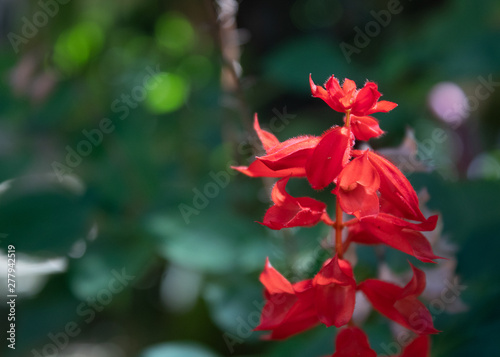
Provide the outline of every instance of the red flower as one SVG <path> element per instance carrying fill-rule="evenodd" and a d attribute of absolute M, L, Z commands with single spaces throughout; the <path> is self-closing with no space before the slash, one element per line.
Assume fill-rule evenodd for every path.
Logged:
<path fill-rule="evenodd" d="M 262 224 L 272 229 L 278 230 L 284 228 L 300 226 L 313 226 L 322 220 L 329 224 L 333 223 L 328 216 L 326 212 L 326 206 L 324 203 L 308 197 L 294 197 L 288 194 L 285 189 L 289 176 L 278 181 L 273 188 L 271 196 L 274 205 L 268 209 L 264 217 Z"/>
<path fill-rule="evenodd" d="M 352 152 L 357 157 L 344 167 L 339 176 L 336 188 L 333 193 L 337 194 L 342 208 L 346 213 L 352 214 L 359 218 L 371 215 L 375 215 L 379 212 L 381 203 L 383 203 L 383 211 L 388 210 L 392 214 L 413 220 L 425 221 L 425 218 L 420 210 L 418 198 L 411 184 L 398 168 L 389 161 L 376 153 L 367 150 L 362 152 L 356 150 Z M 376 191 L 380 191 L 380 202 Z"/>
<path fill-rule="evenodd" d="M 360 116 L 350 115 L 350 126 L 353 133 L 357 140 L 368 141 L 369 139 L 381 136 L 385 132 L 380 129 L 378 120 L 370 116 Z"/>
<path fill-rule="evenodd" d="M 290 139 L 281 143 L 273 134 L 261 129 L 258 120 L 257 115 L 255 115 L 254 122 L 254 128 L 267 154 L 258 158 L 248 166 L 231 167 L 251 177 L 283 177 L 290 176 L 301 177 L 306 176 L 305 166 L 308 158 L 318 143 L 321 138 L 312 136 L 302 136 Z"/>
<path fill-rule="evenodd" d="M 315 290 L 316 309 L 319 320 L 328 327 L 334 325 L 338 327 L 342 326 L 348 323 L 352 316 L 354 308 L 355 302 L 356 284 L 353 275 L 352 267 L 348 261 L 338 259 L 337 254 L 333 258 L 326 261 L 323 267 L 313 279 L 313 286 Z"/>
<path fill-rule="evenodd" d="M 331 357 L 376 357 L 377 355 L 374 350 L 370 347 L 367 337 L 361 329 L 355 326 L 342 329 L 338 334 L 336 338 L 336 351 Z M 416 338 L 407 346 L 404 349 L 399 357 L 429 357 L 430 353 L 429 335 L 421 335 Z"/>
<path fill-rule="evenodd" d="M 347 261 L 338 259 L 336 255 L 335 257 L 327 261 L 315 277 L 311 279 L 292 284 L 271 266 L 268 259 L 260 280 L 265 287 L 264 295 L 267 301 L 262 312 L 261 322 L 255 330 L 269 330 L 273 331 L 265 338 L 272 339 L 283 339 L 312 327 L 322 322 L 327 326 L 335 325 L 339 327 L 348 323 L 354 310 L 356 286 L 351 266 Z"/>
<path fill-rule="evenodd" d="M 378 86 L 373 82 L 366 82 L 363 88 L 359 90 L 356 89 L 356 84 L 352 80 L 345 78 L 342 88 L 338 80 L 332 75 L 325 84 L 325 88 L 315 85 L 310 75 L 310 83 L 312 95 L 325 101 L 330 107 L 336 111 L 346 113 L 350 110 L 351 114 L 358 116 L 363 116 L 379 112 L 387 112 L 395 108 L 398 104 L 388 101 L 378 101 L 382 94 L 378 90 Z"/>
<path fill-rule="evenodd" d="M 378 172 L 370 162 L 366 152 L 361 156 L 356 158 L 347 164 L 340 174 L 337 181 L 337 186 L 333 191 L 336 195 L 342 209 L 346 213 L 354 215 L 358 218 L 378 214 L 379 210 L 379 199 L 377 193 L 380 186 L 380 178 Z"/>
<path fill-rule="evenodd" d="M 340 127 L 336 126 L 325 132 L 309 158 L 307 162 L 306 170 L 307 178 L 314 189 L 322 189 L 333 182 L 343 168 L 349 161 L 351 149 L 354 143 L 354 138 L 350 130 L 344 127 Z"/>
<path fill-rule="evenodd" d="M 261 322 L 254 330 L 271 330 L 271 333 L 264 337 L 268 339 L 283 339 L 311 328 L 319 323 L 314 305 L 314 291 L 312 288 L 312 280 L 306 280 L 292 285 L 277 271 L 272 267 L 268 259 L 266 259 L 266 265 L 264 270 L 261 274 L 260 279 L 265 288 L 264 294 L 267 301 L 262 311 Z"/>
<path fill-rule="evenodd" d="M 355 326 L 351 326 L 343 329 L 337 334 L 335 346 L 336 345 L 335 353 L 331 357 L 376 357 L 377 355 L 374 350 L 372 350 L 369 344 L 368 339 L 364 332 L 359 328 Z"/>
<path fill-rule="evenodd" d="M 420 210 L 418 198 L 416 193 L 408 180 L 398 168 L 388 160 L 377 154 L 371 151 L 365 151 L 370 163 L 378 173 L 380 178 L 380 185 L 379 189 L 382 199 L 392 205 L 392 214 L 403 217 L 407 219 L 419 221 L 425 221 L 425 218 Z M 360 156 L 362 152 L 356 151 L 354 155 Z"/>
<path fill-rule="evenodd" d="M 401 357 L 430 357 L 430 339 L 428 335 L 421 335 L 416 338 L 407 346 L 405 348 L 400 356 Z"/>
<path fill-rule="evenodd" d="M 426 237 L 419 231 L 430 231 L 434 229 L 437 223 L 437 216 L 433 216 L 419 224 L 410 223 L 400 218 L 384 213 L 380 213 L 376 216 L 366 217 L 355 224 L 349 227 L 349 233 L 348 240 L 354 242 L 365 244 L 385 244 L 415 257 L 424 262 L 434 263 L 433 259 L 438 259 L 442 257 L 434 255 L 430 244 Z"/>
<path fill-rule="evenodd" d="M 418 296 L 421 294 L 425 287 L 426 281 L 424 272 L 411 265 L 414 275 L 408 284 L 402 288 L 394 284 L 373 279 L 369 279 L 359 284 L 358 288 L 364 293 L 375 309 L 390 319 L 419 334 L 430 334 L 440 332 L 434 328 L 431 314 L 424 305 L 423 303 L 418 300 Z"/>

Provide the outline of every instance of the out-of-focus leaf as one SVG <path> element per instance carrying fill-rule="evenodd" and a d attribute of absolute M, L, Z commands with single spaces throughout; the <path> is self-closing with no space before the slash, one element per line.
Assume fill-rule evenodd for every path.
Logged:
<path fill-rule="evenodd" d="M 83 196 L 70 191 L 55 181 L 47 181 L 41 176 L 5 182 L 1 185 L 4 189 L 0 193 L 0 228 L 4 234 L 8 234 L 10 243 L 15 245 L 17 251 L 32 253 L 42 252 L 57 254 L 66 254 L 75 241 L 86 236 L 89 226 L 90 203 Z"/>
<path fill-rule="evenodd" d="M 150 347 L 141 353 L 139 357 L 218 357 L 219 355 L 202 346 L 197 343 L 193 342 L 180 342 L 178 343 L 166 343 L 160 344 Z"/>
<path fill-rule="evenodd" d="M 260 334 L 252 331 L 260 322 L 260 313 L 265 303 L 265 300 L 262 294 L 262 288 L 256 280 L 252 281 L 245 280 L 229 279 L 233 283 L 229 286 L 226 281 L 211 282 L 207 284 L 203 292 L 203 296 L 208 305 L 213 320 L 224 333 L 234 335 L 247 342 L 256 340 Z"/>
<path fill-rule="evenodd" d="M 69 268 L 70 282 L 71 289 L 76 296 L 82 300 L 92 297 L 96 297 L 104 290 L 109 291 L 111 298 L 122 291 L 128 289 L 141 278 L 141 274 L 145 272 L 153 261 L 151 258 L 154 254 L 153 248 L 150 244 L 150 239 L 139 239 L 138 233 L 132 234 L 127 235 L 118 236 L 110 234 L 100 234 L 94 242 L 87 243 L 88 248 L 84 255 L 78 259 L 71 260 Z"/>
<path fill-rule="evenodd" d="M 269 252 L 269 245 L 261 231 L 261 229 L 257 223 L 243 220 L 226 212 L 220 214 L 216 212 L 200 211 L 199 216 L 187 225 L 182 219 L 159 215 L 151 217 L 146 223 L 146 229 L 158 238 L 159 254 L 166 259 L 184 267 L 210 273 L 222 273 L 237 269 L 241 271 L 252 271 L 260 268 Z"/>

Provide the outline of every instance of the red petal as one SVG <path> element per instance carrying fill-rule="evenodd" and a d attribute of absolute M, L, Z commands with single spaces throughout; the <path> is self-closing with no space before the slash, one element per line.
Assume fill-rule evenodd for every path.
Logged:
<path fill-rule="evenodd" d="M 353 274 L 351 266 L 347 261 L 338 259 L 337 254 L 335 257 L 325 264 L 315 277 L 313 281 L 313 285 L 316 293 L 316 310 L 320 321 L 328 327 L 334 325 L 338 327 L 345 325 L 350 321 L 354 309 L 355 301 L 356 284 L 353 278 Z"/>
<path fill-rule="evenodd" d="M 291 318 L 287 319 L 281 324 L 272 329 L 271 334 L 265 337 L 265 339 L 276 340 L 280 340 L 285 339 L 296 334 L 303 332 L 319 324 L 319 322 L 314 310 L 303 310 L 301 311 L 297 311 L 297 313 L 291 315 Z"/>
<path fill-rule="evenodd" d="M 361 221 L 349 228 L 349 239 L 354 242 L 365 244 L 378 244 L 382 243 L 415 257 L 424 262 L 434 263 L 433 259 L 439 259 L 440 257 L 433 254 L 432 248 L 428 240 L 419 232 L 396 225 L 394 221 L 402 224 L 402 222 L 411 227 L 420 228 L 419 230 L 424 230 L 421 228 L 428 228 L 428 223 L 423 223 L 424 227 L 420 227 L 411 223 L 405 221 L 399 220 L 395 217 L 381 213 L 375 217 L 371 216 L 363 218 Z"/>
<path fill-rule="evenodd" d="M 374 118 L 369 116 L 365 116 L 359 117 L 351 114 L 351 128 L 353 133 L 358 140 L 366 141 L 372 138 L 378 137 L 384 133 L 384 131 L 380 129 L 378 121 Z"/>
<path fill-rule="evenodd" d="M 349 327 L 341 330 L 338 334 L 336 338 L 336 350 L 332 357 L 375 357 L 377 356 L 376 352 L 371 349 L 367 337 L 361 329 L 357 327 Z"/>
<path fill-rule="evenodd" d="M 344 81 L 343 87 L 342 88 L 344 95 L 342 98 L 339 98 L 341 105 L 346 109 L 348 109 L 352 107 L 352 100 L 356 92 L 356 86 L 355 82 L 351 80 L 346 78 Z"/>
<path fill-rule="evenodd" d="M 310 74 L 310 78 L 309 78 L 311 89 L 312 95 L 325 101 L 330 107 L 336 111 L 341 112 L 346 112 L 346 108 L 341 104 L 341 100 L 344 96 L 344 92 L 340 86 L 338 80 L 332 75 L 327 81 L 325 85 L 326 90 L 323 87 L 315 85 Z"/>
<path fill-rule="evenodd" d="M 277 145 L 268 151 L 267 155 L 261 157 L 257 157 L 257 159 L 263 162 L 267 166 L 274 171 L 299 168 L 304 168 L 309 157 L 321 139 L 320 137 L 306 136 L 300 136 L 302 137 L 293 138 Z"/>
<path fill-rule="evenodd" d="M 336 191 L 338 196 L 341 208 L 345 213 L 353 215 L 360 219 L 369 216 L 379 214 L 379 200 L 376 192 L 368 192 L 365 186 L 359 186 L 349 191 L 340 190 Z"/>
<path fill-rule="evenodd" d="M 437 224 L 438 219 L 438 215 L 434 215 L 422 222 L 417 224 L 406 221 L 398 217 L 385 213 L 380 213 L 378 219 L 399 227 L 404 228 L 420 231 L 430 231 L 434 230 Z"/>
<path fill-rule="evenodd" d="M 421 335 L 414 339 L 409 345 L 405 347 L 400 357 L 430 357 L 430 340 L 429 335 Z"/>
<path fill-rule="evenodd" d="M 248 166 L 231 166 L 231 168 L 236 170 L 250 177 L 285 177 L 289 176 L 298 177 L 302 177 L 306 176 L 305 167 L 301 167 L 285 169 L 281 170 L 273 170 L 266 165 L 261 161 L 257 159 Z"/>
<path fill-rule="evenodd" d="M 379 189 L 380 183 L 380 179 L 378 173 L 368 159 L 366 152 L 365 154 L 349 162 L 339 175 L 338 184 L 342 190 L 348 190 L 351 185 L 355 183 L 364 186 L 368 192 L 375 192 Z"/>
<path fill-rule="evenodd" d="M 267 257 L 264 270 L 260 276 L 260 281 L 265 287 L 265 294 L 268 300 L 262 311 L 261 322 L 256 329 L 271 329 L 281 323 L 285 318 L 291 308 L 296 302 L 298 300 L 292 286 L 289 281 L 285 278 L 276 270 L 271 265 Z"/>
<path fill-rule="evenodd" d="M 289 178 L 289 176 L 278 181 L 273 188 L 271 198 L 275 204 L 266 211 L 262 224 L 272 229 L 279 229 L 298 226 L 310 226 L 318 223 L 326 212 L 326 204 L 308 197 L 301 197 L 297 198 L 293 197 L 287 193 L 285 188 Z"/>
<path fill-rule="evenodd" d="M 345 92 L 343 90 L 340 86 L 338 79 L 333 76 L 335 75 L 333 75 L 326 81 L 325 86 L 325 88 L 328 93 L 332 98 L 336 98 L 339 99 L 345 96 Z"/>
<path fill-rule="evenodd" d="M 267 336 L 267 339 L 285 339 L 292 335 L 296 334 L 313 327 L 319 323 L 314 305 L 314 288 L 313 290 L 311 280 L 306 280 L 293 285 L 298 300 L 289 310 L 286 316 L 280 324 L 273 327 L 271 334 Z M 276 308 L 280 309 L 280 301 L 276 301 Z"/>
<path fill-rule="evenodd" d="M 404 218 L 420 221 L 425 221 L 425 218 L 419 208 L 418 198 L 413 188 L 407 179 L 396 166 L 383 157 L 372 152 L 368 152 L 368 156 L 371 162 L 380 175 L 380 192 L 383 198 L 385 199 L 395 206 L 404 214 Z"/>
<path fill-rule="evenodd" d="M 393 320 L 418 334 L 435 334 L 441 332 L 434 328 L 432 316 L 424 304 L 414 296 L 395 301 L 394 307 L 399 315 L 399 320 Z"/>
<path fill-rule="evenodd" d="M 266 258 L 265 268 L 261 274 L 259 279 L 269 293 L 272 294 L 283 293 L 294 294 L 294 290 L 290 282 L 277 271 L 270 263 L 269 258 Z"/>
<path fill-rule="evenodd" d="M 254 129 L 256 132 L 266 152 L 273 147 L 281 143 L 279 141 L 272 133 L 261 129 L 258 120 L 257 114 L 255 114 L 254 119 Z"/>
<path fill-rule="evenodd" d="M 414 275 L 412 279 L 403 289 L 393 284 L 373 279 L 369 279 L 361 283 L 358 287 L 366 296 L 375 309 L 390 319 L 419 334 L 428 334 L 440 332 L 434 328 L 431 315 L 423 303 L 417 299 L 418 294 L 422 289 L 422 284 L 425 289 L 425 281 L 422 282 L 422 278 L 421 271 L 413 267 Z"/>
<path fill-rule="evenodd" d="M 311 74 L 310 73 L 309 81 L 311 89 L 311 92 L 313 96 L 324 100 L 325 101 L 329 101 L 330 99 L 330 97 L 328 93 L 323 87 L 319 86 L 318 86 L 313 82 Z M 337 83 L 338 85 L 338 80 Z"/>
<path fill-rule="evenodd" d="M 278 139 L 272 134 L 260 128 L 257 118 L 255 115 L 254 127 L 268 155 L 257 157 L 255 161 L 248 166 L 232 166 L 232 168 L 241 172 L 250 177 L 284 177 L 288 176 L 301 177 L 305 176 L 305 165 L 308 158 L 319 141 L 320 137 L 304 136 L 293 138 L 282 143 L 279 143 Z"/>
<path fill-rule="evenodd" d="M 403 298 L 411 295 L 418 296 L 424 291 L 426 284 L 426 278 L 425 273 L 421 270 L 417 268 L 410 263 L 411 269 L 412 267 L 413 274 L 412 278 L 402 290 L 399 298 Z"/>
<path fill-rule="evenodd" d="M 368 159 L 366 153 L 354 159 L 343 169 L 338 178 L 338 183 L 337 187 L 333 192 L 338 195 L 339 202 L 342 208 L 346 213 L 356 215 L 358 218 L 378 214 L 379 210 L 379 200 L 376 192 L 379 188 L 380 184 L 380 179 L 377 172 Z"/>
<path fill-rule="evenodd" d="M 375 106 L 370 109 L 366 114 L 372 114 L 378 112 L 382 112 L 386 113 L 398 106 L 397 104 L 389 101 L 378 101 Z"/>
<path fill-rule="evenodd" d="M 345 95 L 347 95 L 351 94 L 356 90 L 356 86 L 355 82 L 351 80 L 346 78 L 344 81 L 342 88 Z"/>
<path fill-rule="evenodd" d="M 325 133 L 309 158 L 306 165 L 306 174 L 311 186 L 315 189 L 321 189 L 332 183 L 349 160 L 350 154 L 350 150 L 353 144 L 353 136 L 347 128 L 343 127 L 334 127 Z"/>
<path fill-rule="evenodd" d="M 377 102 L 381 95 L 381 94 L 378 90 L 378 86 L 373 82 L 367 82 L 365 85 L 357 94 L 351 109 L 351 114 L 358 116 L 362 116 L 366 114 L 372 107 L 376 105 Z"/>

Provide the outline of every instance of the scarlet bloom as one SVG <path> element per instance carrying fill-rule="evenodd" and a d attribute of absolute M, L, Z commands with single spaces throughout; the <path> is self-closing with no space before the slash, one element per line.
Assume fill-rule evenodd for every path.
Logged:
<path fill-rule="evenodd" d="M 419 201 L 416 193 L 408 180 L 396 166 L 381 156 L 369 150 L 363 151 L 354 150 L 353 155 L 357 157 L 347 164 L 339 175 L 336 189 L 332 192 L 337 194 L 342 209 L 347 213 L 352 214 L 359 218 L 378 214 L 382 203 L 385 211 L 394 215 L 417 221 L 426 221 L 419 207 Z M 380 201 L 377 192 L 380 192 Z"/>
<path fill-rule="evenodd" d="M 419 203 L 417 195 L 411 184 L 401 171 L 393 164 L 388 160 L 381 156 L 369 150 L 367 154 L 370 161 L 380 175 L 380 189 L 381 197 L 392 204 L 396 211 L 397 215 L 411 220 L 422 221 L 426 221 L 419 207 Z"/>
<path fill-rule="evenodd" d="M 336 111 L 344 113 L 350 112 L 352 114 L 358 116 L 364 116 L 378 112 L 387 112 L 395 108 L 398 104 L 387 101 L 378 101 L 381 96 L 376 83 L 367 81 L 362 89 L 357 90 L 355 82 L 349 79 L 345 79 L 342 88 L 340 85 L 338 79 L 332 75 L 325 84 L 325 88 L 318 86 L 312 81 L 312 77 L 310 75 L 310 84 L 312 95 L 325 101 L 330 107 Z"/>
<path fill-rule="evenodd" d="M 348 162 L 350 157 L 351 149 L 354 143 L 354 138 L 352 134 L 347 128 L 335 126 L 324 133 L 314 150 L 308 159 L 306 169 L 307 178 L 314 189 L 322 189 L 333 182 Z"/>
<path fill-rule="evenodd" d="M 264 270 L 260 276 L 260 281 L 265 286 L 264 294 L 266 299 L 266 303 L 262 311 L 261 322 L 254 330 L 272 330 L 271 335 L 264 336 L 268 339 L 283 339 L 295 334 L 311 328 L 319 323 L 313 306 L 312 305 L 313 301 L 312 280 L 307 280 L 292 285 L 290 282 L 271 266 L 269 259 L 266 259 L 266 264 Z"/>
<path fill-rule="evenodd" d="M 378 120 L 370 116 L 360 116 L 350 115 L 350 126 L 353 133 L 357 140 L 368 141 L 369 139 L 378 137 L 382 135 L 384 131 L 380 129 Z"/>
<path fill-rule="evenodd" d="M 301 136 L 287 140 L 281 143 L 273 134 L 260 128 L 257 116 L 255 114 L 254 123 L 254 128 L 266 152 L 266 155 L 257 157 L 255 161 L 248 166 L 238 166 L 233 168 L 251 177 L 285 177 L 290 176 L 301 177 L 306 176 L 306 163 L 308 158 L 320 140 L 320 137 L 310 136 Z"/>
<path fill-rule="evenodd" d="M 265 337 L 271 339 L 283 339 L 311 328 L 320 323 L 330 326 L 334 325 L 338 327 L 345 325 L 351 319 L 355 302 L 356 285 L 349 262 L 340 259 L 336 256 L 326 262 L 323 267 L 313 279 L 306 280 L 292 284 L 271 266 L 268 259 L 260 280 L 265 288 L 264 295 L 266 299 L 266 303 L 262 312 L 261 323 L 254 330 L 271 330 L 270 334 Z"/>
<path fill-rule="evenodd" d="M 435 227 L 437 223 L 437 215 L 429 217 L 427 220 L 419 224 L 414 224 L 397 217 L 384 213 L 380 213 L 376 216 L 366 217 L 349 227 L 349 233 L 348 237 L 349 241 L 365 244 L 384 244 L 413 256 L 424 262 L 434 263 L 434 259 L 438 259 L 442 257 L 434 255 L 430 243 L 420 231 L 432 231 Z"/>
<path fill-rule="evenodd" d="M 342 171 L 339 176 L 338 185 L 334 191 L 338 196 L 342 208 L 345 212 L 355 215 L 359 218 L 370 215 L 376 215 L 382 206 L 384 212 L 408 219 L 422 222 L 426 220 L 420 209 L 417 194 L 408 180 L 398 168 L 387 159 L 369 150 L 363 151 L 353 150 L 351 155 L 356 156 Z M 380 197 L 374 193 L 378 190 Z"/>
<path fill-rule="evenodd" d="M 365 334 L 361 329 L 355 326 L 342 329 L 338 334 L 336 338 L 336 346 L 335 352 L 331 357 L 351 357 L 355 356 L 364 357 L 376 357 L 377 355 L 375 351 L 370 347 L 367 336 Z"/>
<path fill-rule="evenodd" d="M 342 329 L 338 334 L 336 338 L 336 351 L 331 357 L 351 357 L 355 356 L 360 357 L 376 357 L 377 355 L 374 350 L 370 347 L 367 337 L 361 329 L 355 326 Z M 399 357 L 429 357 L 430 353 L 430 344 L 428 335 L 417 336 L 410 344 L 405 347 Z"/>
<path fill-rule="evenodd" d="M 339 175 L 336 188 L 333 192 L 336 194 L 342 209 L 346 213 L 354 215 L 359 218 L 371 215 L 375 215 L 379 213 L 379 200 L 377 192 L 380 186 L 380 177 L 376 169 L 370 162 L 368 158 L 367 151 L 361 156 L 356 158 L 349 162 Z"/>
<path fill-rule="evenodd" d="M 430 357 L 430 339 L 428 335 L 421 335 L 414 339 L 409 345 L 405 347 L 400 357 Z"/>
<path fill-rule="evenodd" d="M 431 314 L 421 301 L 418 300 L 418 296 L 424 291 L 426 283 L 425 273 L 411 265 L 413 272 L 413 276 L 409 283 L 403 288 L 393 284 L 374 279 L 369 279 L 359 284 L 358 289 L 362 291 L 371 303 L 373 307 L 388 318 L 421 335 L 438 333 L 439 331 L 434 328 Z"/>
<path fill-rule="evenodd" d="M 351 318 L 354 310 L 355 302 L 356 284 L 353 275 L 352 267 L 348 261 L 339 259 L 336 254 L 333 258 L 328 260 L 324 263 L 323 267 L 318 273 L 313 280 L 313 286 L 315 290 L 315 304 L 317 313 L 319 320 L 327 326 L 335 325 L 337 327 L 347 324 Z"/>
<path fill-rule="evenodd" d="M 308 197 L 293 197 L 286 192 L 285 188 L 289 178 L 289 176 L 278 181 L 273 188 L 271 196 L 274 205 L 268 209 L 264 217 L 262 224 L 272 229 L 278 230 L 284 228 L 300 226 L 313 226 L 322 220 L 329 224 L 333 223 L 326 212 L 326 206 L 324 203 Z"/>

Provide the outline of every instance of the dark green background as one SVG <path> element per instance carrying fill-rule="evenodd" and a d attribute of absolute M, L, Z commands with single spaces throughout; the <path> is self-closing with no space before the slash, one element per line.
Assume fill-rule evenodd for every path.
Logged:
<path fill-rule="evenodd" d="M 357 27 L 362 30 L 390 1 L 304 0 L 287 1 L 241 0 L 236 22 L 240 31 L 242 75 L 238 92 L 223 90 L 220 79 L 223 62 L 218 30 L 211 1 L 110 1 L 72 0 L 59 6 L 32 35 L 27 27 L 42 9 L 36 1 L 1 2 L 0 16 L 0 181 L 13 180 L 0 194 L 0 249 L 15 244 L 18 260 L 25 254 L 42 261 L 52 257 L 66 257 L 66 271 L 49 275 L 41 291 L 17 298 L 16 351 L 9 351 L 2 336 L 2 355 L 31 356 L 52 342 L 48 336 L 61 334 L 74 322 L 80 330 L 59 355 L 112 356 L 318 356 L 332 354 L 335 329 L 321 327 L 283 342 L 260 342 L 260 333 L 250 333 L 263 299 L 258 277 L 266 256 L 291 280 L 311 277 L 329 253 L 317 249 L 320 240 L 329 233 L 322 227 L 273 232 L 257 224 L 268 206 L 268 181 L 244 177 L 228 170 L 228 164 L 249 164 L 254 140 L 246 131 L 253 112 L 257 112 L 264 127 L 274 126 L 279 140 L 303 134 L 317 135 L 342 119 L 320 100 L 310 97 L 309 72 L 319 85 L 333 73 L 340 79 L 347 77 L 362 85 L 366 79 L 376 81 L 385 98 L 400 104 L 392 113 L 376 115 L 387 135 L 370 143 L 376 148 L 399 145 L 407 126 L 414 127 L 417 140 L 424 144 L 436 127 L 446 130 L 450 139 L 434 147 L 428 159 L 438 170 L 433 173 L 412 173 L 409 177 L 417 189 L 427 187 L 431 195 L 430 207 L 443 213 L 443 235 L 459 246 L 457 271 L 467 289 L 461 297 L 470 309 L 462 314 L 436 316 L 435 326 L 443 332 L 433 338 L 433 356 L 495 356 L 500 325 L 499 291 L 500 145 L 500 92 L 496 87 L 460 127 L 454 129 L 436 118 L 426 104 L 430 89 L 441 81 L 454 81 L 471 97 L 483 77 L 500 81 L 500 3 L 495 0 L 400 1 L 401 8 L 360 51 L 346 60 L 339 45 L 343 42 L 353 45 Z M 114 273 L 124 270 L 135 278 L 111 298 L 101 311 L 85 310 L 87 302 L 107 289 Z M 76 167 L 68 167 L 67 150 L 76 150 L 86 138 L 83 131 L 96 130 L 108 118 L 112 124 Z M 386 320 L 373 312 L 366 325 L 373 348 L 392 341 Z M 142 86 L 149 70 L 160 70 L 156 85 L 143 99 L 124 106 L 121 100 Z M 357 276 L 373 276 L 377 262 L 371 247 L 361 251 Z M 293 193 L 323 198 L 333 208 L 333 197 L 326 192 L 312 194 L 305 184 L 292 182 Z M 466 169 L 479 154 L 487 154 L 491 161 L 469 180 Z M 73 175 L 60 183 L 54 173 L 54 161 L 66 165 Z M 391 264 L 395 270 L 405 267 L 407 256 L 391 251 Z M 18 286 L 33 272 L 18 270 Z M 224 339 L 237 337 L 232 354 Z M 179 208 L 192 210 L 186 221 Z M 7 311 L 4 304 L 0 320 L 6 321 Z"/>

